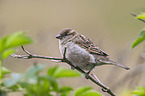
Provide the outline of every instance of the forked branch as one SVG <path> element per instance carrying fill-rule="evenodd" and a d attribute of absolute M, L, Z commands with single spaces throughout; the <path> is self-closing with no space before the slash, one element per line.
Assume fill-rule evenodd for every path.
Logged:
<path fill-rule="evenodd" d="M 94 74 L 90 74 L 93 76 L 91 76 L 84 71 L 80 68 L 75 66 L 67 59 L 65 55 L 66 53 L 66 46 L 65 48 L 64 55 L 63 53 L 63 58 L 53 57 L 43 56 L 32 54 L 26 50 L 25 50 L 23 46 L 20 47 L 24 50 L 23 51 L 28 55 L 20 55 L 12 54 L 11 56 L 15 58 L 24 59 L 26 59 L 39 58 L 43 59 L 58 60 L 62 62 L 64 62 L 68 64 L 72 67 L 77 70 L 83 74 L 85 74 L 85 77 L 87 74 L 87 78 L 85 79 L 88 79 L 95 83 L 96 84 L 101 87 L 103 92 L 106 92 L 112 96 L 117 96 L 111 91 L 112 90 L 107 87 L 102 83 L 100 81 Z"/>

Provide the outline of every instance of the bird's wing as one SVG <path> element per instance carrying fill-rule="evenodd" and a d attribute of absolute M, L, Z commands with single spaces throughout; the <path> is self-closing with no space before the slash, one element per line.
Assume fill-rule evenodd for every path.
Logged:
<path fill-rule="evenodd" d="M 75 44 L 76 44 L 90 52 L 91 54 L 95 54 L 103 56 L 109 56 L 109 55 L 94 45 L 92 41 L 88 38 L 83 35 L 79 35 L 78 37 L 74 39 Z"/>

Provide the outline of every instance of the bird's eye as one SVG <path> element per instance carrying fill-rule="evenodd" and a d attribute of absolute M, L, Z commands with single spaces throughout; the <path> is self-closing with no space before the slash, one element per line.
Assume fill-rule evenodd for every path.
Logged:
<path fill-rule="evenodd" d="M 68 34 L 66 32 L 64 36 L 67 36 Z"/>

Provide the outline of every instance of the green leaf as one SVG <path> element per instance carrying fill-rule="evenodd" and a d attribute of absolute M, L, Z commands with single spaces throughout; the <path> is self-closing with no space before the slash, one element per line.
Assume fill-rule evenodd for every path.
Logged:
<path fill-rule="evenodd" d="M 140 32 L 140 37 L 139 37 L 133 42 L 132 47 L 133 49 L 135 47 L 143 41 L 145 40 L 145 30 L 144 30 Z"/>
<path fill-rule="evenodd" d="M 101 95 L 100 94 L 96 92 L 91 90 L 92 91 L 88 91 L 81 95 L 79 96 L 103 96 Z"/>
<path fill-rule="evenodd" d="M 52 86 L 53 90 L 57 92 L 59 91 L 58 83 L 57 82 L 55 78 L 51 76 L 40 76 L 39 78 L 49 81 L 51 86 Z"/>
<path fill-rule="evenodd" d="M 0 38 L 0 55 L 5 49 L 5 44 L 7 39 L 5 38 L 7 37 L 2 37 L 4 38 Z"/>
<path fill-rule="evenodd" d="M 25 32 L 24 31 L 21 31 L 17 32 L 13 34 L 6 37 L 7 38 L 5 46 L 6 48 L 10 48 L 15 47 L 26 44 L 32 43 L 32 39 L 26 36 L 24 36 Z"/>
<path fill-rule="evenodd" d="M 79 88 L 75 91 L 74 96 L 81 96 L 84 92 L 89 91 L 93 88 L 86 86 Z"/>
<path fill-rule="evenodd" d="M 4 43 L 3 39 L 0 39 L 0 54 L 3 52 L 4 48 Z"/>
<path fill-rule="evenodd" d="M 4 75 L 10 73 L 10 70 L 6 69 L 8 68 L 2 67 L 2 74 Z"/>
<path fill-rule="evenodd" d="M 47 96 L 49 95 L 47 94 L 51 91 L 50 90 L 52 91 L 52 89 L 50 89 L 50 84 L 49 80 L 42 78 L 41 79 L 41 75 L 40 78 L 39 78 L 37 83 L 33 84 L 26 82 L 22 82 L 20 83 L 22 88 L 27 91 L 25 92 L 27 95 L 26 96 L 28 95 L 29 96 L 29 95 L 27 94 L 31 94 L 30 96 L 31 96 L 32 96 L 33 93 L 33 96 Z"/>
<path fill-rule="evenodd" d="M 138 37 L 133 43 L 132 46 L 133 49 L 135 47 L 143 41 L 145 40 L 145 38 Z"/>
<path fill-rule="evenodd" d="M 60 73 L 56 74 L 55 75 L 56 78 L 68 77 L 72 77 L 81 76 L 81 74 L 74 70 L 68 69 L 62 69 L 58 71 Z"/>
<path fill-rule="evenodd" d="M 92 88 L 87 86 L 86 86 L 79 88 L 75 91 L 74 96 L 102 96 L 100 94 L 92 90 Z"/>
<path fill-rule="evenodd" d="M 142 13 L 140 14 L 135 18 L 140 19 L 145 19 L 145 13 Z"/>
<path fill-rule="evenodd" d="M 74 70 L 68 69 L 67 69 L 60 67 L 57 66 L 49 69 L 48 70 L 48 75 L 52 76 L 56 78 L 69 77 L 73 77 L 80 76 L 82 75 L 78 72 Z"/>
<path fill-rule="evenodd" d="M 7 87 L 12 87 L 16 85 L 17 83 L 18 85 L 18 81 L 19 82 L 22 80 L 23 76 L 22 74 L 14 73 L 12 73 L 11 76 L 11 78 L 4 81 L 4 85 Z"/>
<path fill-rule="evenodd" d="M 48 93 L 49 90 L 50 92 L 50 85 L 51 85 L 49 81 L 47 80 L 42 80 L 41 83 L 41 91 L 39 92 L 44 93 Z M 40 86 L 39 87 L 40 89 Z"/>
<path fill-rule="evenodd" d="M 0 74 L 0 77 L 3 77 L 7 74 L 10 73 L 10 70 L 6 69 L 8 68 L 2 67 L 2 76 Z"/>
<path fill-rule="evenodd" d="M 137 90 L 133 91 L 133 94 L 136 96 L 145 96 L 145 87 L 138 87 Z"/>
<path fill-rule="evenodd" d="M 62 86 L 60 89 L 60 90 L 71 91 L 73 90 L 73 88 L 69 86 Z"/>
<path fill-rule="evenodd" d="M 140 33 L 140 37 L 145 37 L 145 30 L 142 30 Z"/>
<path fill-rule="evenodd" d="M 29 79 L 34 77 L 40 72 L 44 69 L 44 65 L 35 65 L 28 69 L 27 73 L 26 71 L 26 79 Z"/>
<path fill-rule="evenodd" d="M 7 58 L 8 56 L 15 52 L 15 50 L 13 49 L 8 49 L 4 51 L 3 54 L 3 59 Z"/>
<path fill-rule="evenodd" d="M 74 89 L 73 88 L 68 86 L 64 86 L 60 88 L 60 92 L 61 96 L 70 96 L 70 92 Z"/>

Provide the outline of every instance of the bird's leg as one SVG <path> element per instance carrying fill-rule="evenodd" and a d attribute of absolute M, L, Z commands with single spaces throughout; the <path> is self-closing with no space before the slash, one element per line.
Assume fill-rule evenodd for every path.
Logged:
<path fill-rule="evenodd" d="M 64 61 L 66 58 L 66 51 L 67 47 L 66 45 L 64 50 L 63 57 Z"/>

